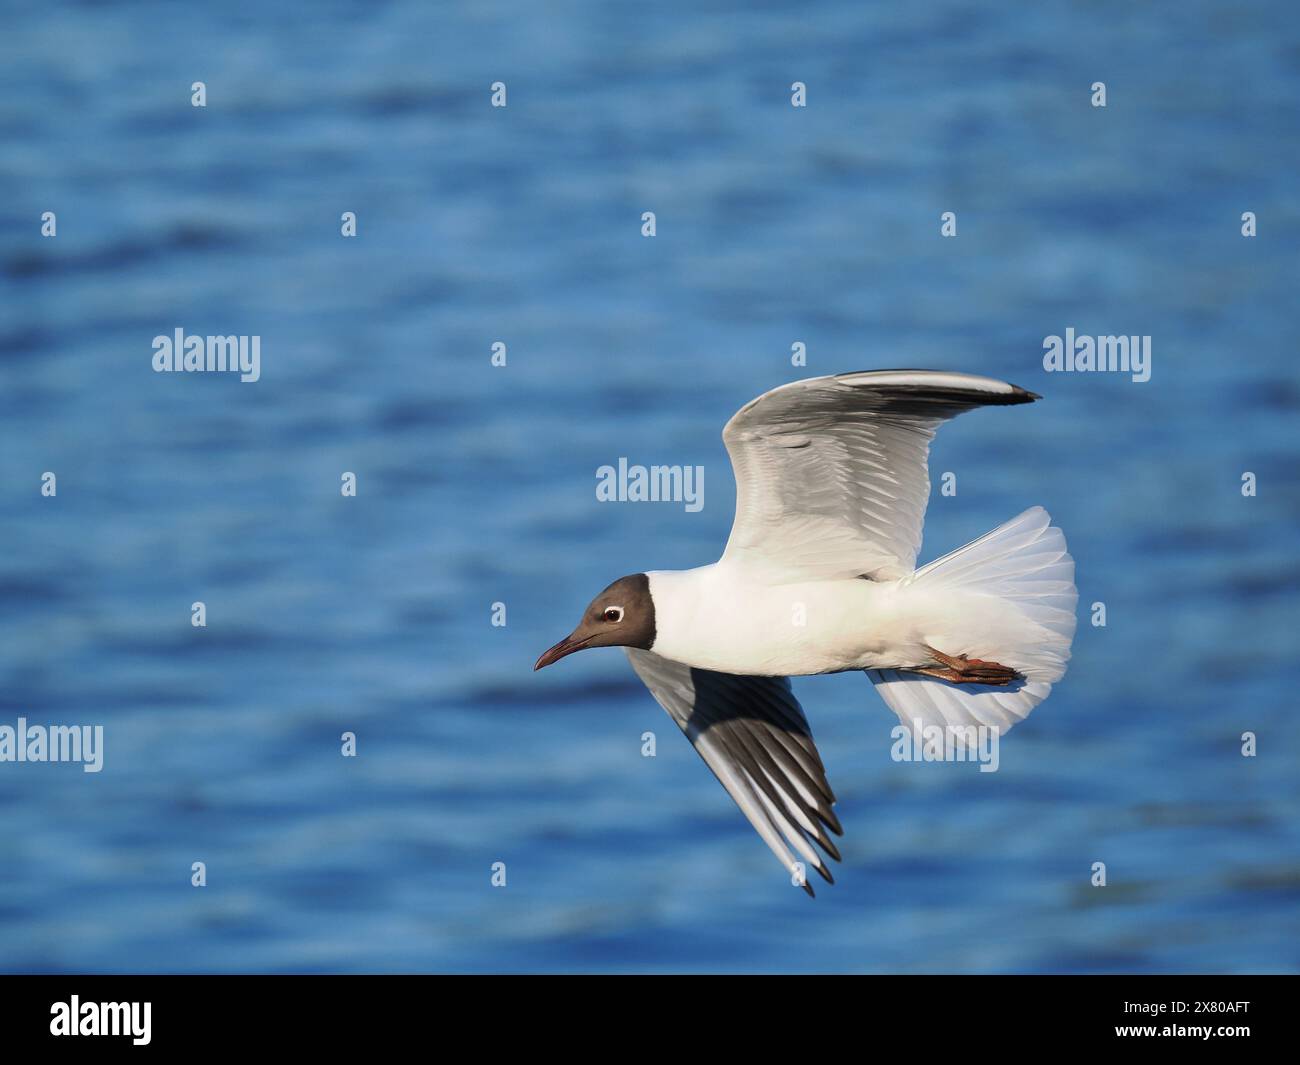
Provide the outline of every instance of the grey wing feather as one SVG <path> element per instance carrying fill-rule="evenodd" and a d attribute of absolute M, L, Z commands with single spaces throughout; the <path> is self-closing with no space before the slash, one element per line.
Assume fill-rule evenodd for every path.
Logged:
<path fill-rule="evenodd" d="M 787 678 L 743 676 L 691 668 L 642 649 L 625 648 L 632 666 L 658 702 L 680 728 L 774 854 L 788 870 L 795 871 L 796 854 L 830 883 L 834 880 L 814 843 L 837 861 L 841 856 L 826 830 L 842 835 L 842 829 L 832 808 L 836 801 L 806 720 Z M 805 881 L 804 888 L 811 896 L 812 888 Z"/>
<path fill-rule="evenodd" d="M 929 493 L 928 450 L 937 428 L 945 421 L 977 406 L 1029 403 L 1038 396 L 1003 381 L 963 374 L 913 369 L 852 373 L 800 380 L 772 390 L 747 404 L 730 419 L 723 432 L 737 484 L 736 516 L 722 559 L 768 570 L 770 580 L 847 578 L 861 575 L 884 580 L 898 579 L 914 570 Z"/>

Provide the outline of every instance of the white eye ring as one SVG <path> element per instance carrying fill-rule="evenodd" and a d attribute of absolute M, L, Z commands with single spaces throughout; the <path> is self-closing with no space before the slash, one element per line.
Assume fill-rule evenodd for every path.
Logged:
<path fill-rule="evenodd" d="M 624 616 L 624 609 L 620 606 L 611 606 L 605 608 L 602 614 L 602 619 L 606 621 L 615 623 L 621 622 Z"/>

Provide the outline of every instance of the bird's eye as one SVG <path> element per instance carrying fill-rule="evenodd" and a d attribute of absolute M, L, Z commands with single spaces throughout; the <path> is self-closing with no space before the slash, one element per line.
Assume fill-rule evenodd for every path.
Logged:
<path fill-rule="evenodd" d="M 624 612 L 622 607 L 615 606 L 605 608 L 602 616 L 604 621 L 616 623 L 623 619 Z"/>

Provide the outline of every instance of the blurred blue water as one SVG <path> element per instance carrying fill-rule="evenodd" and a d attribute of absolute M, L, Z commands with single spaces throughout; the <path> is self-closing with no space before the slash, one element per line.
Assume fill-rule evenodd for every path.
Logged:
<path fill-rule="evenodd" d="M 959 5 L 434 5 L 410 3 L 302 5 L 46 5 L 8 13 L 0 44 L 0 419 L 0 719 L 105 725 L 106 768 L 0 764 L 0 969 L 48 971 L 770 970 L 1074 972 L 1300 970 L 1300 731 L 1293 692 L 1299 506 L 1294 291 L 1300 228 L 1300 35 L 1286 4 L 1043 4 L 1005 14 Z M 1051 509 L 1077 558 L 1082 608 L 1105 601 L 1107 627 L 1082 622 L 1068 679 L 1003 746 L 999 773 L 891 762 L 888 713 L 861 675 L 795 681 L 842 805 L 844 866 L 813 903 L 798 892 L 614 650 L 589 653 L 535 676 L 530 665 L 609 579 L 634 570 L 691 566 L 716 558 L 730 525 L 733 487 L 718 431 L 733 409 L 793 376 L 896 365 L 960 369 L 1007 378 L 1046 395 L 1034 408 L 972 413 L 939 435 L 931 469 L 958 474 L 957 497 L 933 496 L 922 559 L 934 558 L 1037 502 Z M 262 335 L 262 381 L 151 372 L 151 338 L 176 329 Z M 1065 331 L 1153 335 L 1153 379 L 1043 373 L 1041 340 Z M 704 464 L 707 506 L 598 504 L 593 474 L 623 454 L 633 462 Z M 939 238 L 939 213 L 958 212 L 959 237 Z M 508 83 L 509 107 L 487 106 L 493 81 Z M 1094 80 L 1108 82 L 1108 108 L 1087 105 Z M 38 236 L 44 210 L 58 212 L 58 238 Z M 1259 214 L 1259 237 L 1239 236 L 1243 210 Z M 358 734 L 359 757 L 339 757 L 342 731 Z M 339 236 L 341 212 L 357 212 L 359 237 Z M 343 470 L 358 473 L 358 498 L 339 496 Z M 209 887 L 189 887 L 193 861 L 207 862 Z M 207 109 L 189 106 L 192 81 L 207 82 Z M 1089 886 L 1092 862 L 1107 862 L 1109 887 Z M 58 498 L 38 494 L 43 471 L 58 473 Z M 658 733 L 658 758 L 640 757 L 643 731 Z M 190 627 L 192 601 L 207 603 L 208 628 Z M 794 80 L 808 84 L 808 108 L 789 106 Z M 658 237 L 639 236 L 644 210 L 658 213 Z M 794 341 L 808 345 L 807 370 L 789 366 Z M 507 862 L 508 888 L 489 886 L 494 861 Z M 1245 730 L 1259 735 L 1258 758 L 1239 754 Z M 508 626 L 489 625 L 493 602 L 507 603 Z M 1258 474 L 1258 497 L 1240 495 L 1245 470 Z"/>

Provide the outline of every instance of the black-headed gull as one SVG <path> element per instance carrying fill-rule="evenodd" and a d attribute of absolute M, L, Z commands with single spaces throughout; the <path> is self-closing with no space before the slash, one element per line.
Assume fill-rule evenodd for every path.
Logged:
<path fill-rule="evenodd" d="M 1061 532 L 1037 506 L 966 546 L 916 570 L 929 487 L 926 456 L 938 425 L 976 406 L 1025 404 L 1041 397 L 1006 382 L 962 373 L 891 369 L 812 378 L 780 386 L 745 405 L 722 432 L 737 480 L 737 506 L 731 535 L 719 562 L 689 570 L 640 573 L 618 579 L 590 602 L 577 629 L 538 658 L 536 670 L 585 647 L 622 646 L 649 691 L 679 726 L 779 860 L 803 887 L 801 857 L 829 882 L 832 876 L 814 843 L 839 860 L 827 830 L 841 835 L 823 765 L 788 677 L 864 669 L 888 705 L 907 726 L 987 726 L 1000 735 L 1029 713 L 1064 674 L 1075 627 L 1074 567 Z"/>

